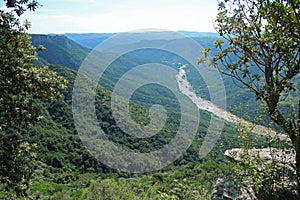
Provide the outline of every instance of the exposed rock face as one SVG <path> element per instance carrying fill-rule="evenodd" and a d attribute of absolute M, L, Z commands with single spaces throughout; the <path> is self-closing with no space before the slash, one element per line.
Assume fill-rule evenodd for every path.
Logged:
<path fill-rule="evenodd" d="M 216 183 L 213 189 L 211 199 L 214 200 L 253 200 L 256 198 L 255 197 L 251 191 L 247 192 L 240 189 L 239 186 L 241 183 L 235 179 L 233 174 L 228 174 L 227 176 L 223 178 L 219 178 Z"/>
<path fill-rule="evenodd" d="M 234 149 L 226 150 L 224 154 L 230 161 L 235 162 L 243 163 L 243 158 L 242 158 L 244 154 L 247 154 L 248 159 L 255 159 L 259 158 L 262 164 L 267 164 L 273 161 L 275 161 L 280 164 L 285 165 L 295 165 L 296 163 L 296 155 L 294 150 L 289 150 L 285 149 L 285 150 L 273 148 L 250 149 L 246 152 L 243 149 L 235 148 Z"/>

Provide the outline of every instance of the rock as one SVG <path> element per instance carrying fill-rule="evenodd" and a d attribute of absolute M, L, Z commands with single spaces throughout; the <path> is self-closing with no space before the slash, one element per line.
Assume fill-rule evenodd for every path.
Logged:
<path fill-rule="evenodd" d="M 267 164 L 273 161 L 275 161 L 283 165 L 294 165 L 296 164 L 295 151 L 290 149 L 284 149 L 286 150 L 281 149 L 271 148 L 251 149 L 248 150 L 248 152 L 244 151 L 243 149 L 235 148 L 234 149 L 226 150 L 224 154 L 230 161 L 235 162 L 243 163 L 245 158 L 245 154 L 247 155 L 247 159 L 255 159 L 259 158 L 261 160 L 262 164 Z"/>
<path fill-rule="evenodd" d="M 226 176 L 227 177 L 221 178 L 220 178 L 217 180 L 215 185 L 213 189 L 211 199 L 214 200 L 253 200 L 256 198 L 255 197 L 252 191 L 244 191 L 239 187 L 241 184 L 241 182 L 237 181 L 232 173 L 231 173 Z"/>

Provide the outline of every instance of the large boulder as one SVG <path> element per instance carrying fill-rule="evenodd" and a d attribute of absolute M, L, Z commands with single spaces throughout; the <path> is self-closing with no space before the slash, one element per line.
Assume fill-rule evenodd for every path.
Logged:
<path fill-rule="evenodd" d="M 256 199 L 254 194 L 250 187 L 248 192 L 244 189 L 241 189 L 244 187 L 240 187 L 242 183 L 235 178 L 233 173 L 231 173 L 226 176 L 222 178 L 218 178 L 212 192 L 212 196 L 211 199 L 214 200 L 252 200 Z"/>

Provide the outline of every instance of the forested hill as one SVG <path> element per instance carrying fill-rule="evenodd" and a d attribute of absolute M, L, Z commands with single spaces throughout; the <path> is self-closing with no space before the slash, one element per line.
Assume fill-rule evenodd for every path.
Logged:
<path fill-rule="evenodd" d="M 180 58 L 180 57 L 160 51 L 153 51 L 145 50 L 129 54 L 128 56 L 123 56 L 122 58 L 115 62 L 110 71 L 108 71 L 104 81 L 99 83 L 111 91 L 113 82 L 116 82 L 119 77 L 129 69 L 138 65 L 146 63 L 153 63 L 153 62 L 170 65 L 175 69 L 178 70 L 178 65 L 172 65 L 172 63 L 186 62 Z M 259 112 L 259 102 L 255 101 L 252 94 L 246 89 L 236 85 L 230 77 L 223 76 L 224 85 L 225 84 L 228 108 L 232 112 L 237 115 L 240 115 L 241 104 L 248 111 L 250 116 L 254 116 Z M 110 34 L 105 33 L 85 34 L 69 34 L 54 37 L 61 37 L 66 40 L 70 39 L 86 47 L 94 48 L 95 47 L 105 40 L 117 34 L 112 33 Z M 196 41 L 200 47 L 207 47 L 211 48 L 213 53 L 218 52 L 214 46 L 214 41 L 220 37 L 215 33 L 208 33 L 192 32 L 180 31 L 180 33 L 189 37 Z M 187 78 L 191 84 L 196 93 L 205 99 L 210 100 L 210 97 L 205 83 L 197 71 L 191 67 L 187 67 Z M 250 117 L 250 120 L 255 118 L 254 117 Z M 39 55 L 44 58 L 43 54 Z"/>
<path fill-rule="evenodd" d="M 86 57 L 91 50 L 88 48 L 84 47 L 73 41 L 69 39 L 65 36 L 61 36 L 57 35 L 53 36 L 47 35 L 39 35 L 33 34 L 32 36 L 31 34 L 32 40 L 32 42 L 35 47 L 37 47 L 40 45 L 44 46 L 47 49 L 43 51 L 38 53 L 39 58 L 40 62 L 47 64 L 58 64 L 69 67 L 70 68 L 76 70 L 79 68 L 82 62 Z"/>

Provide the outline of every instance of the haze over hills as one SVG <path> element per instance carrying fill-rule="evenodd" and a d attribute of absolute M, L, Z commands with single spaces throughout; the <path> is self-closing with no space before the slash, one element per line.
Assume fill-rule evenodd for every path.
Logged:
<path fill-rule="evenodd" d="M 85 47 L 92 49 L 107 39 L 118 34 L 119 33 L 82 33 L 84 34 L 78 33 L 68 33 L 64 34 L 61 34 L 66 36 L 70 39 Z M 178 31 L 178 33 L 180 33 L 188 37 L 195 38 L 208 38 L 212 37 L 217 38 L 219 37 L 217 33 L 205 32 L 196 32 L 182 31 Z M 56 34 L 52 34 L 50 35 L 54 35 Z"/>
<path fill-rule="evenodd" d="M 68 37 L 70 39 L 85 47 L 92 49 L 96 47 L 99 44 L 110 37 L 116 34 L 114 33 L 93 33 L 79 34 L 65 33 L 67 34 L 62 34 Z"/>

